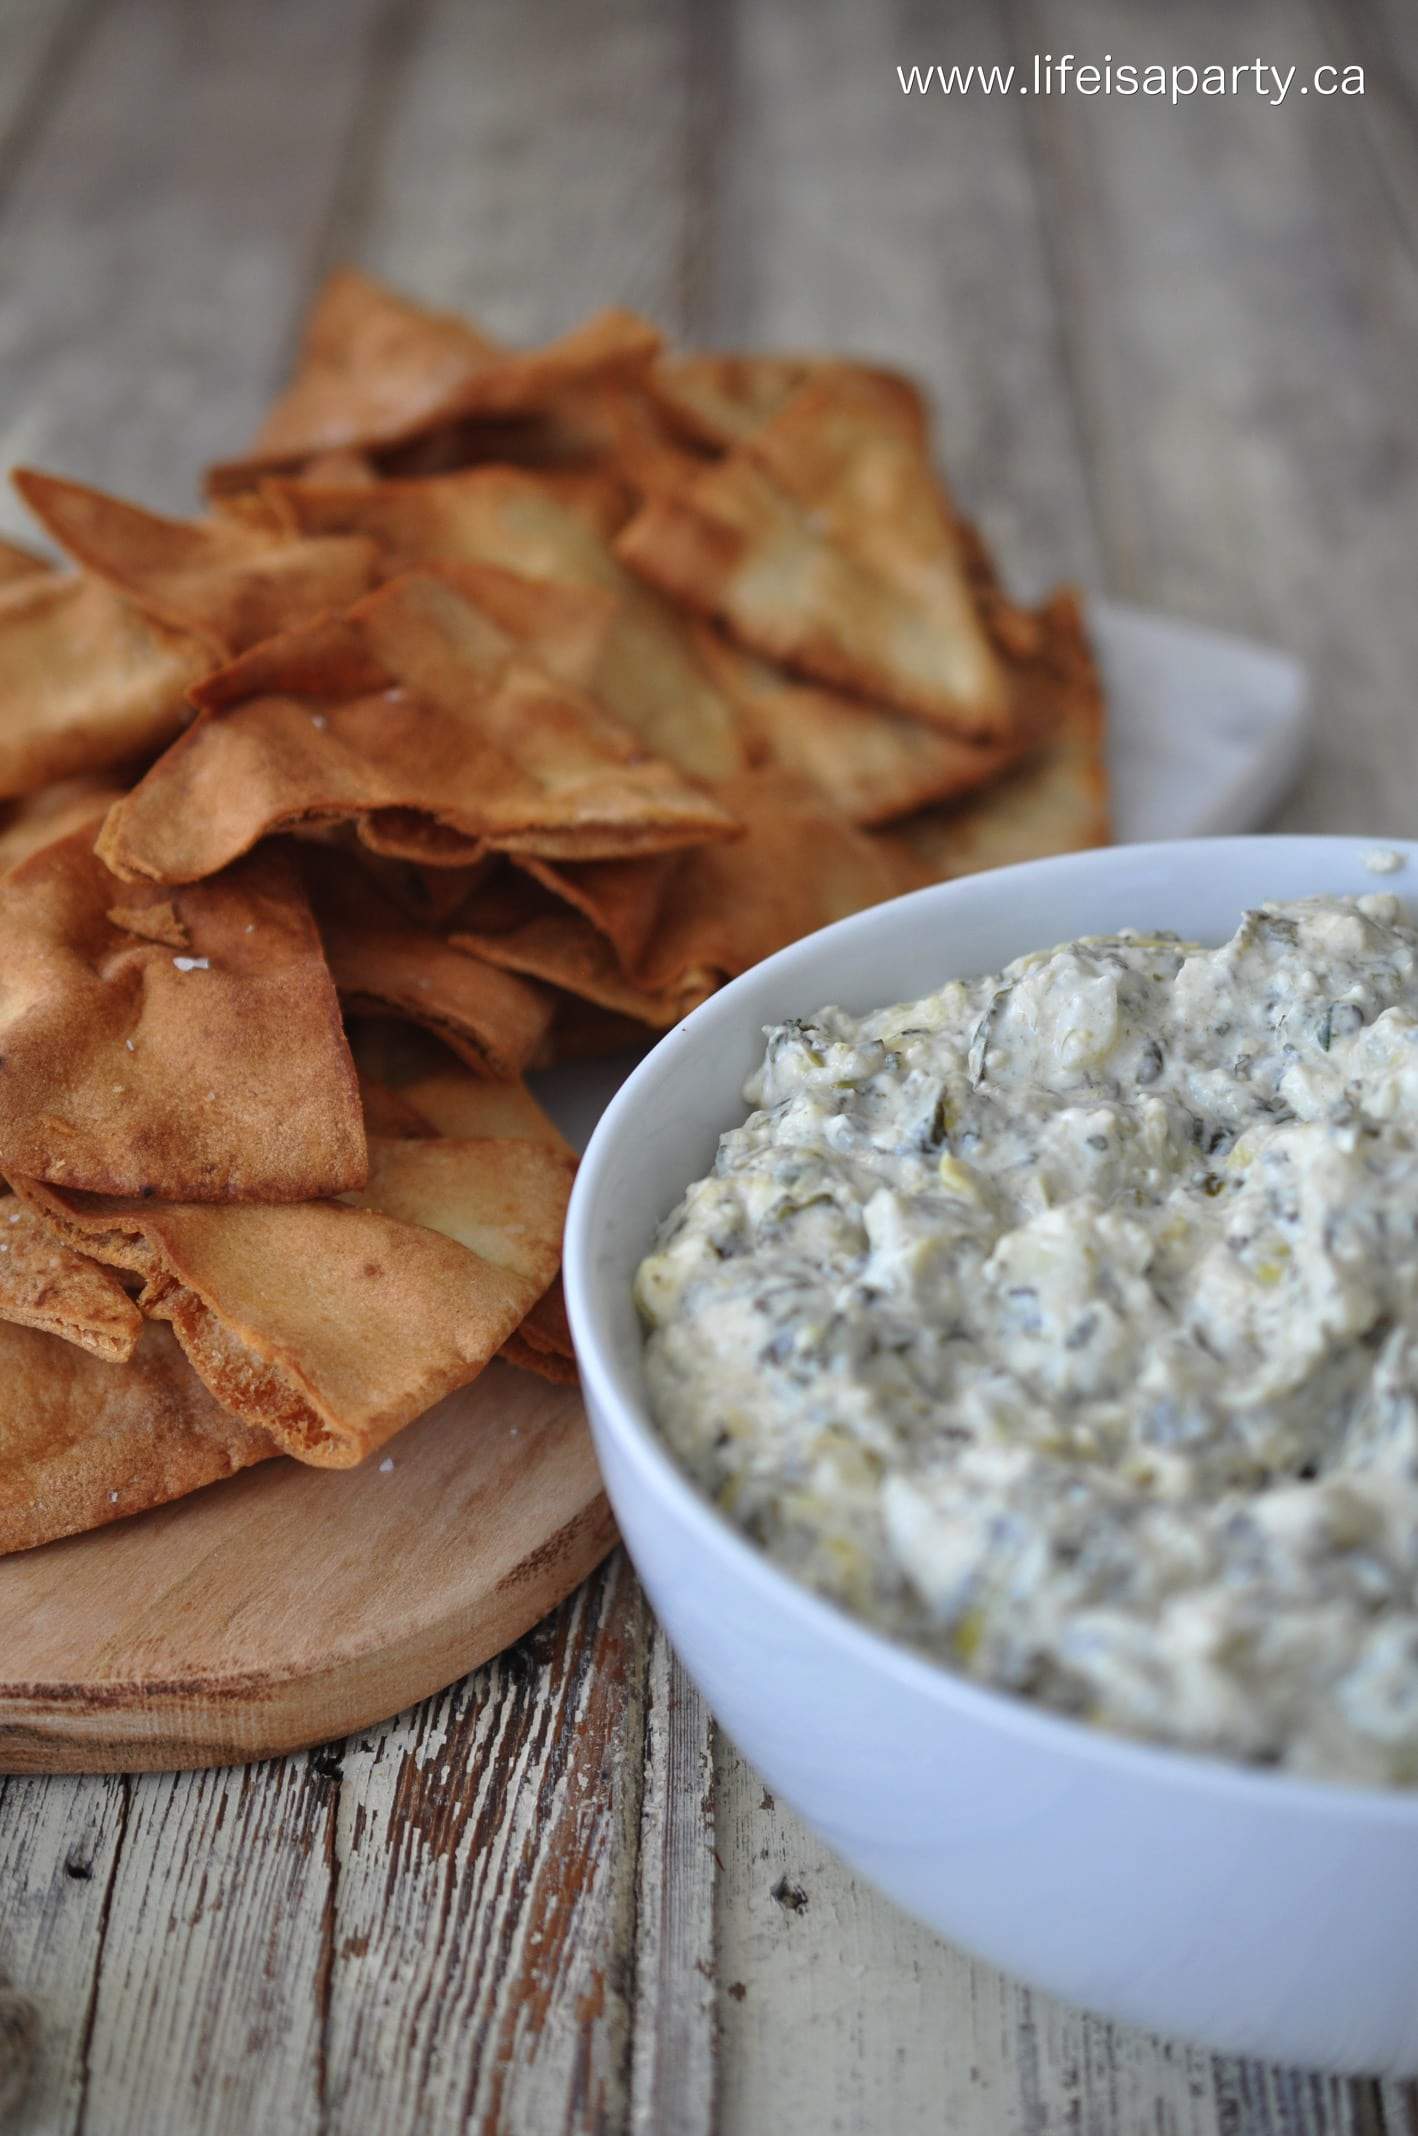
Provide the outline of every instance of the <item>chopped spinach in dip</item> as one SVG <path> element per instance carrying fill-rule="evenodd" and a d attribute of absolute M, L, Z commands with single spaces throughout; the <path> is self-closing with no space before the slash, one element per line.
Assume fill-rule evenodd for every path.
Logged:
<path fill-rule="evenodd" d="M 1083 939 L 864 1018 L 834 1008 L 777 1026 L 745 1095 L 755 1109 L 664 1225 L 637 1278 L 653 1410 L 670 1445 L 727 1514 L 786 1568 L 875 1624 L 982 1680 L 1116 1730 L 1319 1775 L 1418 1784 L 1418 936 L 1391 893 L 1261 906 L 1220 949 L 1142 933 Z"/>

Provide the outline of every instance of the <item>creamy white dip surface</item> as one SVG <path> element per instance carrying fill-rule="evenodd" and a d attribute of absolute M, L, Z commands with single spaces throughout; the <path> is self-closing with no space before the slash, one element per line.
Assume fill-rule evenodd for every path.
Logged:
<path fill-rule="evenodd" d="M 727 1514 L 787 1569 L 872 1623 L 973 1677 L 1115 1730 L 1327 1777 L 1418 1784 L 1418 936 L 1395 895 L 1261 906 L 1220 949 L 1139 933 L 1084 939 L 861 1018 L 834 1008 L 776 1027 L 745 1095 L 754 1109 L 663 1226 L 636 1279 L 653 1412 L 671 1448 Z"/>

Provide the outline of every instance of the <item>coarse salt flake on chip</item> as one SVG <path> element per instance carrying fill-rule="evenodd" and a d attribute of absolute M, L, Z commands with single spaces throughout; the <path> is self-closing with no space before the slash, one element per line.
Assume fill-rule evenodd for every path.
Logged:
<path fill-rule="evenodd" d="M 117 883 L 92 849 L 96 820 L 29 854 L 5 879 L 0 896 L 0 1168 L 95 1191 L 218 1200 L 240 1196 L 276 1201 L 342 1191 L 361 1182 L 367 1165 L 357 1086 L 335 994 L 303 888 L 290 859 L 277 853 L 254 856 L 212 882 L 166 894 Z"/>
<path fill-rule="evenodd" d="M 210 874 L 275 831 L 350 820 L 371 848 L 404 859 L 463 864 L 490 848 L 572 858 L 655 852 L 735 834 L 735 822 L 708 792 L 653 756 L 594 699 L 555 679 L 475 605 L 440 578 L 413 574 L 397 579 L 349 612 L 261 645 L 205 683 L 195 695 L 203 714 L 107 818 L 99 848 L 116 874 L 177 883 Z"/>

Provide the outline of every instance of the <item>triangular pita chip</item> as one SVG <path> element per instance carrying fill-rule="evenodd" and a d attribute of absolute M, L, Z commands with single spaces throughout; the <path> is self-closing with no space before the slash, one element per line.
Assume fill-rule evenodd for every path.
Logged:
<path fill-rule="evenodd" d="M 662 356 L 650 368 L 644 384 L 677 431 L 697 445 L 717 450 L 730 448 L 769 420 L 818 367 L 822 359 L 808 356 L 698 353 Z"/>
<path fill-rule="evenodd" d="M 527 351 L 502 348 L 456 315 L 434 312 L 357 272 L 341 269 L 327 280 L 308 319 L 295 378 L 271 411 L 247 454 L 212 471 L 213 487 L 239 487 L 257 474 L 337 451 L 367 451 L 398 446 L 435 428 L 467 418 L 498 419 L 539 409 L 568 389 L 596 378 L 642 371 L 659 348 L 659 334 L 635 314 L 615 308 L 599 312 L 557 341 Z"/>
<path fill-rule="evenodd" d="M 418 1119 L 422 1135 L 455 1140 L 513 1139 L 539 1141 L 568 1157 L 574 1156 L 570 1145 L 520 1080 L 490 1081 L 451 1061 L 442 1047 L 419 1030 L 386 1021 L 361 1019 L 354 1025 L 351 1044 L 362 1076 L 372 1079 Z"/>
<path fill-rule="evenodd" d="M 125 595 L 155 623 L 198 637 L 218 661 L 331 608 L 346 607 L 374 584 L 376 551 L 373 543 L 352 535 L 311 540 L 273 528 L 268 513 L 223 513 L 201 522 L 163 517 L 95 489 L 36 471 L 20 469 L 13 480 L 35 516 L 81 565 Z"/>
<path fill-rule="evenodd" d="M 655 929 L 665 892 L 677 866 L 677 856 L 669 855 L 624 861 L 549 862 L 522 855 L 510 863 L 518 872 L 527 874 L 553 896 L 581 913 L 609 941 L 624 972 L 634 971 Z M 515 908 L 518 901 L 514 890 L 511 900 Z"/>
<path fill-rule="evenodd" d="M 1055 666 L 1055 683 L 1065 709 L 1055 737 L 989 790 L 957 806 L 928 810 L 883 833 L 880 841 L 926 882 L 1107 843 L 1110 836 L 1108 781 L 1103 748 L 1103 700 L 1074 596 L 1060 593 L 1042 611 L 1042 626 Z"/>
<path fill-rule="evenodd" d="M 27 794 L 58 780 L 101 770 L 163 745 L 175 735 L 189 715 L 185 692 L 212 666 L 210 654 L 198 638 L 157 626 L 98 577 L 47 572 L 25 576 L 0 589 L 0 799 Z"/>
<path fill-rule="evenodd" d="M 441 580 L 413 575 L 399 579 L 349 612 L 255 649 L 202 686 L 203 716 L 108 816 L 101 847 L 114 871 L 134 879 L 187 881 L 212 872 L 274 831 L 350 819 L 373 849 L 416 861 L 466 863 L 489 847 L 572 858 L 652 852 L 735 832 L 732 818 L 703 790 L 645 752 L 594 700 L 554 680 L 484 614 Z"/>
<path fill-rule="evenodd" d="M 958 572 L 937 574 L 928 599 L 920 585 L 906 591 L 862 554 L 828 533 L 820 508 L 800 501 L 772 477 L 745 446 L 687 480 L 679 494 L 657 489 L 616 539 L 616 553 L 649 583 L 722 624 L 747 646 L 810 676 L 973 738 L 998 739 L 1010 733 L 1012 714 L 1002 676 Z"/>
<path fill-rule="evenodd" d="M 570 1159 L 574 1153 L 522 1082 L 485 1082 L 459 1068 L 439 1066 L 435 1048 L 415 1035 L 388 1025 L 366 1023 L 358 1027 L 354 1039 L 369 1135 L 383 1139 L 507 1139 L 540 1143 Z M 564 1385 L 574 1383 L 577 1377 L 560 1276 L 501 1347 L 499 1355 L 508 1362 Z M 366 1072 L 365 1058 L 375 1059 L 399 1079 L 393 1084 L 374 1081 Z"/>
<path fill-rule="evenodd" d="M 945 597 L 936 580 L 950 578 L 961 631 L 978 631 L 964 579 L 958 526 L 933 463 L 927 413 L 916 389 L 898 376 L 844 364 L 825 364 L 742 441 L 742 448 L 789 496 L 818 515 L 824 531 L 908 592 L 917 589 L 925 602 L 938 609 Z"/>
<path fill-rule="evenodd" d="M 219 1405 L 191 1370 L 167 1327 L 146 1325 L 131 1360 L 118 1368 L 72 1344 L 31 1328 L 0 1323 L 0 1553 L 28 1549 L 166 1503 L 272 1456 L 278 1451 L 267 1435 L 240 1422 Z"/>
<path fill-rule="evenodd" d="M 479 959 L 569 993 L 597 1007 L 657 1030 L 668 1029 L 713 989 L 714 978 L 694 971 L 680 975 L 678 984 L 653 991 L 628 980 L 610 943 L 580 914 L 563 906 L 537 914 L 501 933 L 481 932 L 470 926 L 450 939 Z"/>
<path fill-rule="evenodd" d="M 373 884 L 347 856 L 316 851 L 307 856 L 304 871 L 335 986 L 347 1008 L 357 1013 L 393 1015 L 425 1027 L 480 1073 L 502 1078 L 516 1075 L 538 1055 L 550 1027 L 553 1003 L 545 993 L 413 926 L 379 894 Z"/>
<path fill-rule="evenodd" d="M 309 534 L 362 533 L 374 536 L 395 565 L 488 563 L 521 576 L 611 598 L 609 626 L 594 671 L 578 678 L 651 749 L 688 773 L 708 778 L 729 776 L 746 762 L 733 706 L 705 671 L 682 615 L 620 564 L 608 544 L 607 533 L 565 488 L 514 468 L 482 467 L 431 481 L 334 490 L 292 483 L 281 490 L 299 526 Z"/>
<path fill-rule="evenodd" d="M 64 1245 L 37 1215 L 13 1195 L 0 1196 L 0 1320 L 42 1330 L 73 1343 L 110 1362 L 123 1363 L 131 1357 L 142 1329 L 142 1315 L 110 1269 Z"/>
<path fill-rule="evenodd" d="M 165 895 L 116 883 L 92 850 L 94 823 L 34 852 L 6 877 L 0 896 L 0 1167 L 93 1190 L 215 1200 L 238 1196 L 287 1201 L 359 1185 L 366 1157 L 356 1084 L 332 985 L 303 889 L 288 858 L 260 855 L 211 882 Z"/>
<path fill-rule="evenodd" d="M 170 1322 L 193 1367 L 222 1404 L 303 1461 L 332 1468 L 354 1465 L 448 1392 L 476 1377 L 555 1277 L 571 1169 L 566 1158 L 531 1142 L 371 1141 L 369 1182 L 354 1206 L 328 1200 L 276 1207 L 247 1203 L 187 1205 L 63 1193 L 23 1180 L 12 1183 L 72 1245 L 144 1278 L 143 1309 Z"/>
<path fill-rule="evenodd" d="M 914 882 L 908 866 L 882 842 L 849 823 L 812 786 L 788 773 L 766 768 L 742 776 L 719 790 L 744 826 L 744 836 L 725 851 L 726 866 L 707 847 L 682 857 L 666 890 L 656 929 L 637 966 L 636 981 L 653 994 L 686 986 L 702 988 L 706 974 L 718 979 L 735 976 L 780 948 L 840 918 L 900 893 Z"/>
<path fill-rule="evenodd" d="M 813 783 L 849 820 L 868 827 L 886 823 L 940 801 L 963 796 L 995 778 L 1026 750 L 1027 738 L 992 744 L 968 741 L 927 723 L 803 679 L 733 643 L 712 624 L 698 625 L 703 660 L 738 703 L 754 759 L 786 769 Z"/>

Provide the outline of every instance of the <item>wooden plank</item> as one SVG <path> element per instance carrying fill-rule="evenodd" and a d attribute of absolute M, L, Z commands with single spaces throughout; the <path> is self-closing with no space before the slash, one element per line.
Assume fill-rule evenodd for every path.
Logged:
<path fill-rule="evenodd" d="M 26 2101 L 26 2120 L 36 2131 L 67 2131 L 75 2126 L 89 2085 L 88 2054 L 99 1961 L 131 1807 L 132 1782 L 116 1778 L 100 1780 L 0 1780 L 0 1976 L 8 1976 L 39 2008 L 38 2054 Z"/>
<path fill-rule="evenodd" d="M 1102 2023 L 1028 1990 L 945 1945 L 850 1875 L 816 1837 L 732 1755 L 719 1760 L 720 1849 L 733 1868 L 720 1894 L 722 2136 L 748 2136 L 771 2127 L 777 2136 L 814 2136 L 823 2129 L 889 2128 L 895 2136 L 984 2136 L 1078 2128 L 1093 2136 L 1133 2136 L 1145 2128 L 1176 2136 L 1263 2136 L 1378 2136 L 1377 2089 L 1214 2060 L 1203 2051 Z"/>
<path fill-rule="evenodd" d="M 401 1722 L 347 1747 L 339 1810 L 328 2039 L 329 2113 L 336 2129 L 421 2132 L 456 2129 L 601 2131 L 621 2128 L 625 2118 L 630 1944 L 641 1789 L 642 1681 L 649 1622 L 629 1567 L 619 1553 L 573 1600 L 500 1660 Z"/>
<path fill-rule="evenodd" d="M 1353 107 L 1355 119 L 1363 125 L 1386 182 L 1392 207 L 1413 253 L 1418 257 L 1418 17 L 1405 0 L 1318 0 L 1332 64 L 1358 63 L 1364 67 L 1365 93 Z"/>
<path fill-rule="evenodd" d="M 637 1888 L 630 2127 L 636 2136 L 705 2136 L 717 2126 L 717 2030 L 715 1892 L 717 1878 L 714 1731 L 708 1711 L 658 1627 L 650 1634 Z"/>
<path fill-rule="evenodd" d="M 130 2136 L 169 2128 L 206 2136 L 236 2128 L 277 2128 L 297 2136 L 320 2126 L 322 1981 L 331 1880 L 332 1802 L 317 1768 L 303 1757 L 276 1765 L 126 1781 L 130 1810 L 98 1954 L 83 2062 L 85 2082 L 75 2126 Z"/>
<path fill-rule="evenodd" d="M 0 13 L 0 197 L 21 163 L 35 132 L 41 126 L 52 95 L 65 76 L 95 15 L 98 0 L 12 0 Z"/>
<path fill-rule="evenodd" d="M 246 439 L 270 393 L 291 318 L 303 298 L 349 127 L 363 87 L 369 30 L 389 0 L 321 0 L 294 8 L 273 0 L 191 9 L 180 0 L 129 0 L 102 15 L 80 43 L 0 204 L 0 351 L 5 381 L 0 462 L 35 461 L 123 490 L 160 509 L 189 507 L 202 463 Z M 6 494 L 0 521 L 5 532 L 27 532 L 18 503 Z"/>
<path fill-rule="evenodd" d="M 1280 111 L 1253 97 L 1196 99 L 1174 110 L 1138 99 L 1028 99 L 1068 337 L 1111 587 L 1163 607 L 1272 636 L 1312 662 L 1320 718 L 1312 766 L 1284 820 L 1297 827 L 1396 833 L 1412 822 L 1411 681 L 1418 644 L 1410 565 L 1418 535 L 1418 406 L 1410 389 L 1418 347 L 1418 275 L 1353 99 L 1292 95 Z M 1310 11 L 1272 0 L 1227 16 L 1195 0 L 1172 9 L 1150 56 L 1205 54 L 1224 64 L 1271 50 L 1305 73 L 1332 55 Z M 1120 53 L 1136 45 L 1135 16 L 1122 0 L 1075 0 L 1066 27 L 1072 49 Z M 1057 14 L 1022 4 L 1017 53 L 1060 47 Z"/>

